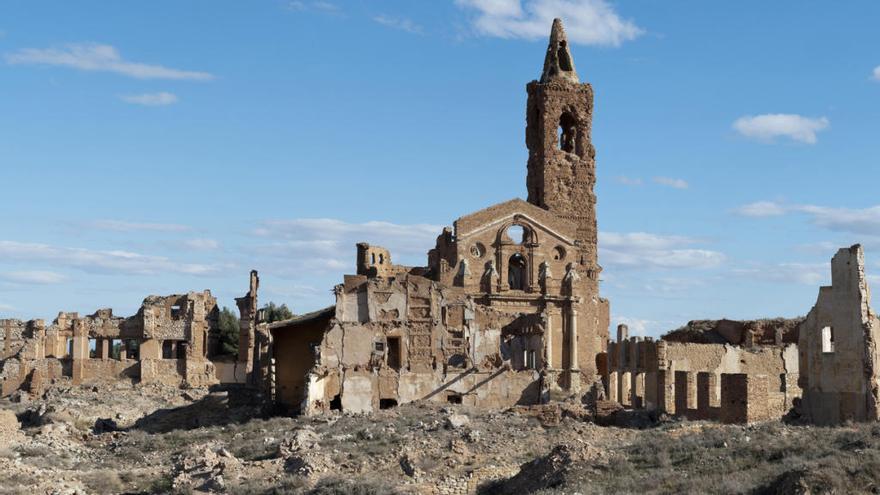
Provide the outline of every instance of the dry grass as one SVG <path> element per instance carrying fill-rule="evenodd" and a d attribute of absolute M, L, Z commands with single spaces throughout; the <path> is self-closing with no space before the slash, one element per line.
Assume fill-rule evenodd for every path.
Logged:
<path fill-rule="evenodd" d="M 612 493 L 716 493 L 723 494 L 746 493 L 795 493 L 794 487 L 806 487 L 808 493 L 877 493 L 880 489 L 880 425 L 864 424 L 835 428 L 795 427 L 774 423 L 750 427 L 690 424 L 684 423 L 661 427 L 641 433 L 632 444 L 610 449 L 616 454 L 609 463 L 585 462 L 575 463 L 563 469 L 554 486 L 531 492 L 542 495 L 578 492 L 585 494 Z M 481 491 L 485 494 L 528 493 L 508 482 L 488 485 Z"/>

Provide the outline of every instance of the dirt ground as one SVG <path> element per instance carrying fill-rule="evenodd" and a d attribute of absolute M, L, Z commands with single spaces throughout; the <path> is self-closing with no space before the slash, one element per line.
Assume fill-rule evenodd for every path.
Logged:
<path fill-rule="evenodd" d="M 0 401 L 0 493 L 53 494 L 174 493 L 306 494 L 473 493 L 493 494 L 688 493 L 877 493 L 880 482 L 880 424 L 819 428 L 774 422 L 750 426 L 726 426 L 710 423 L 677 421 L 624 412 L 604 420 L 621 426 L 598 426 L 589 410 L 578 404 L 487 412 L 456 405 L 442 406 L 413 404 L 382 411 L 372 416 L 330 415 L 314 418 L 275 417 L 257 406 L 259 398 L 243 390 L 186 390 L 118 384 L 103 386 L 55 387 L 42 398 L 19 397 Z"/>

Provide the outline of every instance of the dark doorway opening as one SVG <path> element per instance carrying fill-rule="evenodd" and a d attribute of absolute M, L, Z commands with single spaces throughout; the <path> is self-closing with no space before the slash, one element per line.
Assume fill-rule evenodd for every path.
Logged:
<path fill-rule="evenodd" d="M 401 366 L 401 352 L 400 337 L 387 337 L 387 366 L 396 370 L 400 370 Z"/>

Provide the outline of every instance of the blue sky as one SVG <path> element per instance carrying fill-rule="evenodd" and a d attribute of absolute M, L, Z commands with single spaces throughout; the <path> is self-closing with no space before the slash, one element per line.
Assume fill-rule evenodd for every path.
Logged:
<path fill-rule="evenodd" d="M 880 203 L 877 191 L 880 124 L 880 2 L 607 2 L 599 0 L 253 1 L 56 2 L 1 0 L 0 17 L 0 317 L 52 318 L 61 310 L 88 313 L 105 306 L 124 316 L 135 312 L 144 296 L 210 288 L 224 306 L 246 291 L 248 269 L 261 270 L 261 301 L 285 302 L 300 313 L 331 303 L 330 288 L 354 268 L 354 242 L 365 241 L 390 247 L 396 263 L 421 264 L 440 229 L 462 215 L 525 193 L 526 151 L 524 144 L 525 84 L 539 75 L 552 17 L 564 18 L 578 71 L 596 90 L 593 138 L 597 151 L 600 245 L 604 295 L 610 299 L 614 322 L 628 322 L 635 331 L 654 336 L 696 318 L 792 316 L 808 312 L 820 284 L 829 282 L 828 261 L 837 248 L 861 241 L 866 247 L 869 272 L 880 277 Z"/>

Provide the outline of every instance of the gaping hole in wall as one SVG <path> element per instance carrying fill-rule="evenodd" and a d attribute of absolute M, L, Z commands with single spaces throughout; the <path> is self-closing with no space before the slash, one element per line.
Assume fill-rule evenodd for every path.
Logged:
<path fill-rule="evenodd" d="M 553 259 L 556 261 L 562 261 L 566 258 L 566 253 L 565 249 L 561 246 L 556 246 L 553 251 Z"/>
<path fill-rule="evenodd" d="M 822 328 L 822 353 L 834 353 L 834 331 L 832 327 L 828 326 Z"/>
<path fill-rule="evenodd" d="M 446 399 L 447 403 L 452 404 L 462 404 L 462 398 L 461 394 L 455 392 L 449 391 L 447 391 Z"/>
<path fill-rule="evenodd" d="M 380 399 L 380 409 L 389 409 L 397 407 L 398 403 L 397 400 L 393 399 Z"/>
<path fill-rule="evenodd" d="M 506 234 L 509 239 L 515 243 L 520 244 L 526 242 L 526 230 L 522 226 L 518 225 L 512 225 L 507 229 Z"/>
<path fill-rule="evenodd" d="M 118 339 L 112 339 L 108 342 L 110 343 L 109 354 L 109 358 L 117 360 L 121 360 L 123 347 L 122 340 Z"/>
<path fill-rule="evenodd" d="M 400 337 L 388 337 L 387 342 L 386 363 L 388 367 L 399 371 L 401 367 L 401 352 Z"/>
<path fill-rule="evenodd" d="M 171 308 L 171 318 L 177 320 L 175 319 L 180 319 L 181 315 L 181 306 L 179 305 L 172 305 Z"/>
<path fill-rule="evenodd" d="M 98 344 L 98 339 L 90 338 L 88 340 L 89 358 L 92 359 L 100 358 Z"/>
<path fill-rule="evenodd" d="M 162 359 L 175 359 L 176 357 L 175 353 L 176 349 L 175 341 L 171 340 L 166 340 L 162 342 Z"/>
<path fill-rule="evenodd" d="M 573 153 L 575 152 L 577 127 L 575 118 L 569 113 L 566 112 L 561 115 L 558 131 L 558 149 L 566 152 Z"/>
<path fill-rule="evenodd" d="M 379 264 L 384 264 L 384 254 L 380 253 L 379 256 Z"/>
<path fill-rule="evenodd" d="M 571 58 L 567 50 L 567 44 L 565 40 L 561 40 L 559 44 L 557 51 L 557 60 L 558 60 L 560 69 L 563 71 L 569 72 L 573 70 L 573 66 Z"/>
<path fill-rule="evenodd" d="M 73 353 L 74 353 L 73 349 L 74 345 L 74 340 L 71 336 L 67 338 L 66 351 L 66 357 L 71 358 L 73 357 Z"/>
<path fill-rule="evenodd" d="M 371 264 L 376 264 L 376 255 L 377 254 L 373 253 L 371 255 Z"/>
<path fill-rule="evenodd" d="M 337 393 L 330 402 L 330 410 L 337 410 L 341 411 L 342 409 L 341 395 Z"/>
<path fill-rule="evenodd" d="M 448 359 L 447 366 L 453 368 L 464 368 L 467 364 L 467 360 L 464 354 L 457 353 L 451 355 Z"/>
<path fill-rule="evenodd" d="M 126 351 L 126 355 L 127 359 L 136 360 L 140 359 L 139 353 L 140 343 L 137 339 L 126 339 L 124 343 Z"/>
<path fill-rule="evenodd" d="M 508 285 L 511 290 L 524 290 L 526 283 L 526 260 L 521 254 L 517 253 L 510 257 L 508 265 Z"/>

